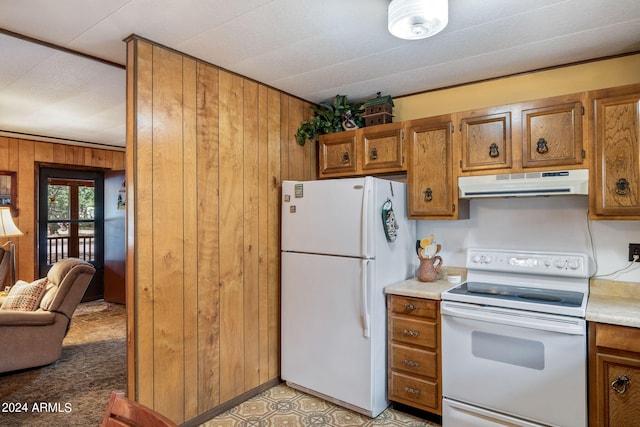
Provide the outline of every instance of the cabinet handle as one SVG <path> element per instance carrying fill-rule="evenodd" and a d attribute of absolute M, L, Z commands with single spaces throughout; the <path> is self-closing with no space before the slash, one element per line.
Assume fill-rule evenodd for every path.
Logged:
<path fill-rule="evenodd" d="M 406 335 L 414 337 L 418 337 L 420 332 L 413 330 L 404 329 L 403 332 Z"/>
<path fill-rule="evenodd" d="M 350 160 L 349 152 L 344 152 L 342 156 L 342 163 L 348 163 Z"/>
<path fill-rule="evenodd" d="M 377 150 L 375 147 L 371 149 L 370 154 L 370 159 L 373 160 L 377 160 L 378 156 Z"/>
<path fill-rule="evenodd" d="M 615 190 L 616 194 L 621 195 L 628 195 L 630 192 L 630 186 L 628 181 L 624 178 L 620 178 L 616 183 L 616 188 Z"/>
<path fill-rule="evenodd" d="M 617 393 L 622 394 L 626 392 L 626 388 L 630 386 L 630 382 L 629 378 L 625 375 L 619 375 L 611 384 L 611 388 Z"/>
<path fill-rule="evenodd" d="M 403 363 L 408 366 L 413 367 L 418 367 L 420 366 L 420 362 L 414 362 L 416 361 L 406 360 L 407 359 L 403 360 Z"/>
<path fill-rule="evenodd" d="M 404 389 L 407 392 L 416 395 L 420 393 L 420 390 L 405 386 Z"/>
<path fill-rule="evenodd" d="M 427 201 L 431 201 L 432 199 L 432 189 L 430 188 L 426 188 L 426 189 L 424 192 L 424 200 Z"/>
<path fill-rule="evenodd" d="M 406 303 L 408 304 L 404 304 L 405 309 L 410 310 L 417 310 L 421 308 L 418 306 L 412 305 L 414 304 L 410 304 Z"/>
<path fill-rule="evenodd" d="M 493 158 L 500 156 L 498 147 L 496 143 L 492 143 L 489 148 L 489 156 Z"/>
<path fill-rule="evenodd" d="M 547 143 L 547 142 L 544 138 L 540 138 L 537 142 L 536 152 L 540 154 L 544 154 L 548 152 L 549 150 Z"/>

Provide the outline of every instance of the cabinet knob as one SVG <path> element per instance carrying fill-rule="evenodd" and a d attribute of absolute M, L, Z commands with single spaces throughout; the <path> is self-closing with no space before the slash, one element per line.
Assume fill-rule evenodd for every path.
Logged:
<path fill-rule="evenodd" d="M 628 181 L 624 178 L 620 178 L 616 183 L 616 188 L 615 190 L 616 194 L 621 195 L 628 195 L 630 192 L 630 186 Z"/>
<path fill-rule="evenodd" d="M 414 330 L 403 329 L 403 334 L 413 337 L 417 337 L 419 336 L 419 332 Z"/>
<path fill-rule="evenodd" d="M 542 154 L 547 153 L 549 150 L 547 143 L 547 142 L 544 138 L 540 138 L 537 142 L 536 151 L 537 153 Z"/>
<path fill-rule="evenodd" d="M 630 379 L 625 375 L 619 375 L 611 384 L 611 388 L 617 393 L 621 394 L 625 393 L 627 388 L 631 385 L 630 383 Z"/>
<path fill-rule="evenodd" d="M 377 160 L 378 156 L 377 150 L 375 147 L 371 149 L 370 154 L 370 159 L 373 160 Z"/>
<path fill-rule="evenodd" d="M 426 189 L 424 192 L 424 200 L 427 201 L 431 201 L 432 199 L 432 189 L 430 188 L 426 188 Z"/>
<path fill-rule="evenodd" d="M 496 143 L 492 143 L 489 148 L 489 156 L 493 158 L 500 156 L 498 146 Z"/>
<path fill-rule="evenodd" d="M 348 163 L 350 161 L 350 157 L 349 152 L 344 152 L 342 156 L 342 163 Z"/>
<path fill-rule="evenodd" d="M 405 309 L 410 310 L 417 310 L 421 308 L 412 304 L 407 303 L 407 304 L 404 305 Z"/>

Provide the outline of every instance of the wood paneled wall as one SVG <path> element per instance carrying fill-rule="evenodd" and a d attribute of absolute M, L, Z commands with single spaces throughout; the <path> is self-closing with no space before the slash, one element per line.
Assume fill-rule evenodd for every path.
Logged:
<path fill-rule="evenodd" d="M 125 152 L 87 147 L 6 137 L 0 135 L 0 170 L 16 172 L 18 189 L 17 196 L 17 206 L 19 213 L 14 220 L 24 235 L 12 238 L 16 245 L 16 279 L 31 281 L 37 278 L 38 272 L 37 243 L 37 190 L 38 164 L 63 168 L 68 167 L 85 167 L 105 169 L 121 170 L 125 169 Z M 0 244 L 7 240 L 0 240 Z"/>
<path fill-rule="evenodd" d="M 127 149 L 128 220 L 127 277 L 129 308 L 129 395 L 178 422 L 189 420 L 279 377 L 280 188 L 282 179 L 314 179 L 316 175 L 315 144 L 297 145 L 293 136 L 301 121 L 310 117 L 309 104 L 274 89 L 134 36 L 128 40 Z"/>

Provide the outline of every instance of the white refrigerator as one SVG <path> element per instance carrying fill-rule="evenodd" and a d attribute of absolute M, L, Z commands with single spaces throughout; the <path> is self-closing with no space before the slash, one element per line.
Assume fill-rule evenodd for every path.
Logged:
<path fill-rule="evenodd" d="M 289 386 L 323 398 L 372 417 L 379 415 L 388 405 L 386 394 L 387 375 L 385 287 L 415 275 L 417 260 L 415 252 L 415 222 L 406 218 L 406 185 L 400 182 L 370 177 L 355 178 L 312 181 L 284 181 L 282 185 L 281 279 L 281 377 Z"/>

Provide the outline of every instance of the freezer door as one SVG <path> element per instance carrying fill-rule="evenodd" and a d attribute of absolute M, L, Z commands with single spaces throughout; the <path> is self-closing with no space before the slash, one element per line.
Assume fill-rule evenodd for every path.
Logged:
<path fill-rule="evenodd" d="M 366 413 L 375 416 L 387 407 L 386 394 L 385 342 L 386 324 L 384 316 L 371 316 L 377 306 L 384 305 L 384 295 L 371 292 L 373 278 L 364 272 L 373 270 L 372 260 L 284 252 L 282 256 L 282 360 L 281 373 L 282 379 L 361 409 Z"/>
<path fill-rule="evenodd" d="M 288 251 L 339 255 L 344 256 L 363 257 L 365 252 L 366 234 L 362 230 L 367 227 L 367 220 L 363 220 L 363 205 L 366 201 L 365 194 L 365 178 L 310 181 L 284 181 L 282 185 L 282 251 Z"/>

